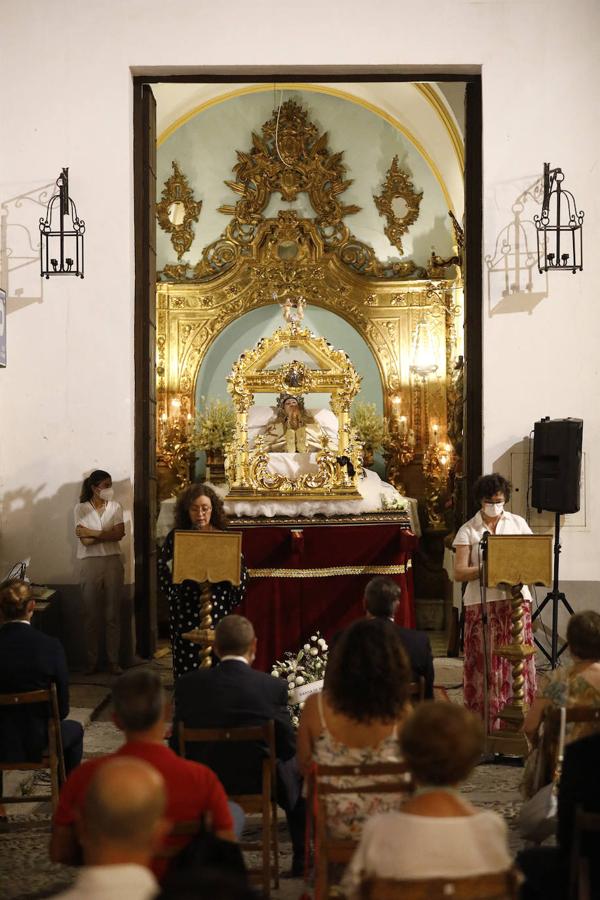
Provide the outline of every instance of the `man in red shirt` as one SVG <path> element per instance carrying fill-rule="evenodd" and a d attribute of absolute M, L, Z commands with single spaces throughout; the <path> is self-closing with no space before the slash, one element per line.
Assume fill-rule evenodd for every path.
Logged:
<path fill-rule="evenodd" d="M 165 816 L 173 825 L 185 821 L 197 821 L 206 813 L 217 836 L 227 840 L 235 841 L 232 818 L 223 786 L 212 770 L 201 764 L 179 757 L 164 744 L 167 717 L 162 685 L 158 674 L 150 670 L 130 670 L 118 680 L 113 688 L 114 722 L 125 733 L 125 743 L 113 754 L 85 762 L 72 772 L 61 790 L 58 808 L 54 816 L 50 850 L 51 861 L 71 865 L 81 863 L 81 850 L 74 825 L 80 816 L 86 791 L 95 772 L 108 760 L 116 757 L 129 756 L 144 760 L 158 770 L 164 778 L 167 794 L 167 806 Z M 167 864 L 165 860 L 155 859 L 151 868 L 159 878 L 165 874 Z M 185 839 L 166 838 L 166 843 L 185 843 Z"/>

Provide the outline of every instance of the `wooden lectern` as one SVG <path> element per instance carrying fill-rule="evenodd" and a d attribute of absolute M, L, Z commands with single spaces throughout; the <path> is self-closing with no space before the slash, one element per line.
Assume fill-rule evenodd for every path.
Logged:
<path fill-rule="evenodd" d="M 499 588 L 511 594 L 511 643 L 494 649 L 494 653 L 512 662 L 512 675 L 513 697 L 498 716 L 508 727 L 487 736 L 487 751 L 510 755 L 525 756 L 528 752 L 528 745 L 522 729 L 527 707 L 524 698 L 524 680 L 523 671 L 525 661 L 535 653 L 535 648 L 523 642 L 523 602 L 522 589 L 524 584 L 548 585 L 552 584 L 552 535 L 489 535 L 487 545 L 486 586 Z"/>
<path fill-rule="evenodd" d="M 182 634 L 184 638 L 201 645 L 201 658 L 200 667 L 211 667 L 211 649 L 214 642 L 214 630 L 212 626 L 212 584 L 227 581 L 239 587 L 241 576 L 241 551 L 242 535 L 238 532 L 226 532 L 176 531 L 174 536 L 173 583 L 180 583 L 186 580 L 198 582 L 201 588 L 200 599 L 200 623 L 198 627 L 189 632 Z"/>

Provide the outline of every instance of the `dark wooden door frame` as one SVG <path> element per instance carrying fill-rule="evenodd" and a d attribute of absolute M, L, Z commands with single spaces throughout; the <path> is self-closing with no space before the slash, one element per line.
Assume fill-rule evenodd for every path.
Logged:
<path fill-rule="evenodd" d="M 138 648 L 145 655 L 153 651 L 156 638 L 156 598 L 151 596 L 155 579 L 151 571 L 155 558 L 152 548 L 154 539 L 153 505 L 150 491 L 151 455 L 155 450 L 153 442 L 154 427 L 149 376 L 151 361 L 147 323 L 154 321 L 155 292 L 151 283 L 150 254 L 145 250 L 150 244 L 150 220 L 144 209 L 145 192 L 144 153 L 149 124 L 143 101 L 143 86 L 155 83 L 276 83 L 292 79 L 297 82 L 464 82 L 466 86 L 465 107 L 465 236 L 466 256 L 465 281 L 465 422 L 463 472 L 466 489 L 464 517 L 474 512 L 469 490 L 482 471 L 483 448 L 482 395 L 482 313 L 483 309 L 482 268 L 483 175 L 482 170 L 482 104 L 481 75 L 471 67 L 453 67 L 452 71 L 431 67 L 406 71 L 392 67 L 281 67 L 277 70 L 266 67 L 233 67 L 223 66 L 199 71 L 167 74 L 151 67 L 133 69 L 135 258 L 135 436 L 134 505 L 135 601 L 138 623 Z"/>

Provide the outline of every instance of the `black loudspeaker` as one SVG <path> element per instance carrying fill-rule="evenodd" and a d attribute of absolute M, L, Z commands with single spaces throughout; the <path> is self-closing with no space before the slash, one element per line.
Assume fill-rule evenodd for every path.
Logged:
<path fill-rule="evenodd" d="M 580 492 L 583 420 L 571 418 L 550 420 L 546 418 L 535 423 L 534 430 L 532 493 L 531 505 L 539 511 L 545 510 L 564 514 L 577 512 L 580 508 Z"/>

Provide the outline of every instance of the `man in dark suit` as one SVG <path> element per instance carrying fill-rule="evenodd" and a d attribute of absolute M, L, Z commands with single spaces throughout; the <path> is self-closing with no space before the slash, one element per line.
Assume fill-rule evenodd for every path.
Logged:
<path fill-rule="evenodd" d="M 305 803 L 301 795 L 302 782 L 295 758 L 296 738 L 287 707 L 288 693 L 286 682 L 252 669 L 257 641 L 252 624 L 244 617 L 231 615 L 221 619 L 216 628 L 214 649 L 220 661 L 218 666 L 191 672 L 177 680 L 175 690 L 175 709 L 172 746 L 177 750 L 177 731 L 179 722 L 190 728 L 213 728 L 261 725 L 270 720 L 274 720 L 277 764 L 277 799 L 280 806 L 285 810 L 293 846 L 292 875 L 302 875 L 304 854 Z M 260 792 L 262 761 L 265 755 L 265 747 L 243 744 L 190 746 L 187 752 L 189 756 L 215 770 L 229 795 Z"/>
<path fill-rule="evenodd" d="M 425 699 L 433 699 L 434 670 L 432 652 L 428 635 L 424 632 L 397 626 L 400 638 L 409 658 L 413 674 L 413 680 L 418 681 L 419 677 L 423 676 L 425 680 Z M 393 623 L 401 596 L 401 590 L 398 584 L 388 577 L 378 576 L 369 581 L 365 589 L 364 600 L 364 606 L 367 617 L 390 619 Z"/>
<path fill-rule="evenodd" d="M 35 601 L 28 583 L 18 579 L 12 579 L 0 585 L 0 693 L 18 693 L 48 688 L 53 681 L 56 685 L 65 763 L 67 773 L 78 765 L 81 760 L 83 748 L 83 728 L 78 722 L 66 719 L 69 709 L 68 671 L 63 647 L 57 639 L 46 635 L 31 626 L 31 620 L 35 607 Z M 26 761 L 38 761 L 47 746 L 47 704 L 16 708 L 0 707 L 0 759 L 5 762 Z M 5 814 L 0 808 L 0 816 Z"/>
<path fill-rule="evenodd" d="M 557 817 L 557 846 L 528 848 L 518 853 L 517 862 L 527 879 L 521 894 L 523 900 L 561 900 L 568 895 L 570 858 L 573 840 L 576 807 L 581 806 L 585 812 L 600 814 L 600 780 L 598 776 L 598 761 L 600 757 L 600 733 L 573 742 L 566 747 L 559 785 Z M 600 897 L 600 862 L 597 851 L 597 835 L 590 835 L 587 844 L 584 837 L 582 852 L 589 860 L 590 897 Z"/>

